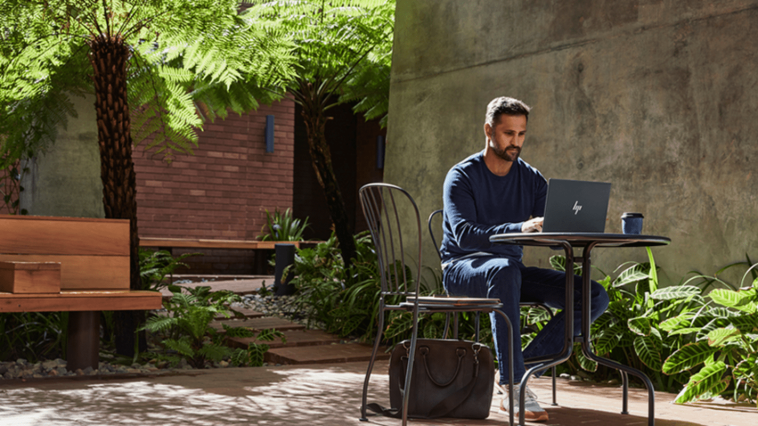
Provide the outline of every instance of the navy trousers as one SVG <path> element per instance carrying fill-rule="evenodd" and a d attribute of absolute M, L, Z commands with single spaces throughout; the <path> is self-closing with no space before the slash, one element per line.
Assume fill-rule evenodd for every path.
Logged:
<path fill-rule="evenodd" d="M 565 301 L 565 273 L 558 271 L 524 266 L 521 262 L 506 258 L 493 256 L 480 256 L 460 259 L 446 266 L 443 272 L 443 283 L 447 292 L 452 296 L 461 296 L 499 299 L 503 305 L 503 311 L 515 327 L 513 335 L 515 384 L 519 383 L 526 370 L 524 358 L 556 354 L 563 348 L 565 332 L 565 316 L 563 311 L 557 314 L 545 326 L 522 353 L 520 327 L 520 311 L 519 302 L 540 302 L 552 308 L 564 309 Z M 507 364 L 507 326 L 503 318 L 494 312 L 490 314 L 496 353 L 499 361 L 500 377 L 500 385 L 509 383 Z M 605 289 L 597 282 L 591 281 L 591 321 L 596 320 L 608 307 L 609 300 Z M 580 276 L 575 276 L 574 291 L 574 327 L 575 335 L 579 335 L 581 330 L 581 302 L 582 288 Z"/>

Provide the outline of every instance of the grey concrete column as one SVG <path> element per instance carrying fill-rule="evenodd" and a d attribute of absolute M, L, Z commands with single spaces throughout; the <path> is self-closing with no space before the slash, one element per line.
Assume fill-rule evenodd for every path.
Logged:
<path fill-rule="evenodd" d="M 28 168 L 21 181 L 21 186 L 25 189 L 20 194 L 20 205 L 32 215 L 41 216 L 89 217 L 104 218 L 103 192 L 100 174 L 100 163 L 94 103 L 94 94 L 81 97 L 72 94 L 71 98 L 77 112 L 78 117 L 69 117 L 67 125 L 58 127 L 55 143 L 32 159 L 21 165 Z"/>

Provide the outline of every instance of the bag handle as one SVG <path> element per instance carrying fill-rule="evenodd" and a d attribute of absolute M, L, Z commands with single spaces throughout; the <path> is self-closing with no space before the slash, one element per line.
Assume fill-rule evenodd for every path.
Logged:
<path fill-rule="evenodd" d="M 456 353 L 458 357 L 457 367 L 451 379 L 445 383 L 439 383 L 433 376 L 429 368 L 428 364 L 427 355 L 429 352 L 429 347 L 425 346 L 419 347 L 419 351 L 422 355 L 427 376 L 434 384 L 440 387 L 447 387 L 456 379 L 461 367 L 462 361 L 466 353 L 466 349 L 460 347 L 456 349 Z M 478 359 L 476 362 L 478 363 Z"/>
<path fill-rule="evenodd" d="M 429 418 L 434 418 L 443 417 L 465 402 L 468 398 L 476 385 L 479 369 L 478 350 L 475 350 L 474 361 L 474 369 L 472 377 L 469 383 L 462 389 L 441 401 L 430 410 L 426 417 Z"/>

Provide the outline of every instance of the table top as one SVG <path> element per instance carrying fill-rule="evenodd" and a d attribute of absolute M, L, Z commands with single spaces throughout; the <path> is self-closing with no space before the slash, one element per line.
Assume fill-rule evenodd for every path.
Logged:
<path fill-rule="evenodd" d="M 490 237 L 490 241 L 496 243 L 535 246 L 560 246 L 562 242 L 566 242 L 570 243 L 572 247 L 585 247 L 591 244 L 596 247 L 644 247 L 666 245 L 670 244 L 670 239 L 666 237 L 650 235 L 618 234 L 598 233 L 575 233 L 553 232 L 537 232 L 533 233 L 513 233 L 497 234 Z"/>

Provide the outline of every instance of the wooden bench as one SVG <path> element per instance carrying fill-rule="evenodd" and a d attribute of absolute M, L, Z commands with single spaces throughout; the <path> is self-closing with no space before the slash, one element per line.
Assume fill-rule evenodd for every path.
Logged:
<path fill-rule="evenodd" d="M 77 218 L 14 216 L 0 215 L 0 262 L 37 262 L 44 265 L 50 262 L 60 263 L 59 293 L 49 289 L 47 280 L 40 293 L 0 291 L 0 313 L 69 311 L 69 320 L 67 354 L 67 368 L 71 371 L 89 366 L 96 370 L 99 361 L 100 311 L 161 309 L 162 305 L 160 292 L 130 290 L 129 247 L 129 220 Z"/>
<path fill-rule="evenodd" d="M 149 248 L 164 249 L 169 251 L 173 248 L 191 248 L 220 249 L 240 249 L 257 251 L 261 251 L 260 255 L 255 255 L 255 261 L 254 270 L 256 274 L 261 274 L 265 273 L 268 256 L 275 248 L 276 244 L 291 244 L 298 248 L 313 247 L 322 241 L 271 241 L 237 240 L 197 239 L 163 238 L 144 237 L 140 239 L 140 246 L 144 248 Z"/>

